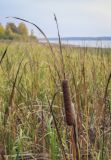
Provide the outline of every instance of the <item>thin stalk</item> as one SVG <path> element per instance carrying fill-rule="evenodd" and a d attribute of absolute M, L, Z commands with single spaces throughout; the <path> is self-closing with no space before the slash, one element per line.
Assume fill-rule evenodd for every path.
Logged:
<path fill-rule="evenodd" d="M 61 57 L 62 66 L 63 68 L 62 67 L 64 78 L 64 80 L 66 76 L 65 75 L 65 67 L 63 55 L 62 49 L 61 38 L 60 36 L 58 23 L 55 13 L 54 16 L 54 18 L 56 23 L 58 34 L 59 41 L 59 45 Z"/>
<path fill-rule="evenodd" d="M 105 113 L 107 105 L 107 99 L 108 93 L 108 89 L 111 78 L 111 72 L 110 72 L 107 82 L 105 90 L 104 99 L 104 107 L 103 120 L 103 137 L 102 150 L 102 160 L 104 160 L 104 152 L 105 138 Z"/>
<path fill-rule="evenodd" d="M 64 147 L 62 143 L 61 134 L 60 136 L 59 130 L 57 126 L 56 118 L 55 118 L 52 108 L 55 98 L 58 93 L 59 92 L 56 92 L 53 97 L 52 101 L 50 104 L 48 97 L 47 97 L 50 108 L 50 112 L 51 112 L 54 122 L 54 123 L 58 137 L 60 144 L 61 149 L 64 157 L 64 160 L 68 160 L 68 159 L 66 155 Z"/>

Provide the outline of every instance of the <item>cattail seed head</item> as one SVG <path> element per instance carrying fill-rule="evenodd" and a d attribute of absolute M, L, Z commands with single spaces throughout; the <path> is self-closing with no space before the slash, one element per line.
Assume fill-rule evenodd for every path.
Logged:
<path fill-rule="evenodd" d="M 68 81 L 67 80 L 63 80 L 62 83 L 63 98 L 64 102 L 65 112 L 67 125 L 71 126 L 72 125 L 74 124 L 74 118 L 73 114 L 74 116 L 73 112 L 71 100 L 69 88 Z"/>

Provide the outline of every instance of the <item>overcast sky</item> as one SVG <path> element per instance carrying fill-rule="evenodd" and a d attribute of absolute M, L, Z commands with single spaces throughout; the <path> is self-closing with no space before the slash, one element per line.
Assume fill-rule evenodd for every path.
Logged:
<path fill-rule="evenodd" d="M 15 16 L 26 19 L 33 22 L 42 28 L 48 37 L 53 37 L 57 36 L 56 26 L 55 23 L 53 15 L 55 13 L 57 17 L 61 36 L 111 36 L 111 0 L 1 0 L 0 5 L 0 22 L 4 24 L 9 21 L 14 22 L 15 22 L 15 20 L 11 19 L 5 19 L 5 17 L 10 16 Z M 39 34 L 32 26 L 28 25 L 30 29 L 34 29 L 35 33 L 39 35 Z M 16 21 L 16 23 L 20 22 Z"/>

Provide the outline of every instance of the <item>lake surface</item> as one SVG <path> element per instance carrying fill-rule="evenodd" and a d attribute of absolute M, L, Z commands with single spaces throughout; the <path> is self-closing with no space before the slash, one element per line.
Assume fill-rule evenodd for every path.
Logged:
<path fill-rule="evenodd" d="M 99 48 L 97 47 L 106 48 L 111 48 L 111 40 L 97 40 L 99 41 L 95 40 L 83 40 L 85 41 L 81 40 L 61 40 L 62 44 L 71 45 L 73 45 L 83 47 L 94 47 Z M 49 38 L 50 43 L 53 43 L 58 44 L 58 38 L 57 40 L 53 39 L 55 40 L 50 40 Z M 47 41 L 43 40 L 41 40 L 39 41 L 44 43 Z"/>
<path fill-rule="evenodd" d="M 99 48 L 97 47 L 107 48 L 111 48 L 111 41 L 62 41 L 63 44 L 72 45 L 74 45 L 82 47 L 96 47 Z M 57 42 L 56 41 L 56 43 L 57 43 Z"/>

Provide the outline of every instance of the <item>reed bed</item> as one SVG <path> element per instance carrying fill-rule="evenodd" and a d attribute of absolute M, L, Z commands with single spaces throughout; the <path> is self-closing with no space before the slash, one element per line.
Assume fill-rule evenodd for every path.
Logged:
<path fill-rule="evenodd" d="M 12 160 L 27 159 L 70 160 L 84 160 L 111 160 L 111 84 L 110 80 L 111 76 L 111 49 L 93 48 L 85 48 L 62 45 L 62 58 L 61 55 L 59 45 L 52 45 L 53 53 L 52 53 L 48 44 L 44 44 L 36 43 L 30 40 L 29 42 L 14 42 L 10 43 L 4 42 L 0 42 L 0 154 L 2 159 Z"/>

